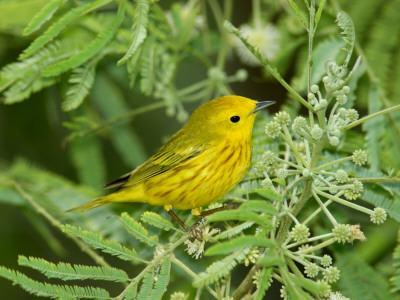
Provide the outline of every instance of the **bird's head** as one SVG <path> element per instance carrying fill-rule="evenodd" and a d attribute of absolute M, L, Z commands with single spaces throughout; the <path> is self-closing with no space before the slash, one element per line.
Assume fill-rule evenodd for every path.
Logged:
<path fill-rule="evenodd" d="M 256 101 L 240 96 L 224 96 L 212 100 L 202 105 L 193 112 L 187 125 L 190 129 L 194 129 L 199 132 L 200 135 L 202 130 L 209 136 L 226 136 L 226 137 L 235 135 L 240 136 L 250 136 L 253 128 L 255 117 L 258 111 L 276 102 L 273 101 Z"/>

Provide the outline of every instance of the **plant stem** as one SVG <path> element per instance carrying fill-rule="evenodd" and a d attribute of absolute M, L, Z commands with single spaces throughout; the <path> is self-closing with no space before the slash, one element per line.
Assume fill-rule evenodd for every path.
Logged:
<path fill-rule="evenodd" d="M 305 254 L 310 253 L 315 251 L 326 247 L 336 242 L 336 238 L 332 238 L 315 246 L 310 248 L 308 248 L 303 251 L 297 252 L 300 254 Z"/>
<path fill-rule="evenodd" d="M 347 161 L 351 160 L 353 158 L 350 156 L 348 157 L 346 157 L 336 160 L 330 162 L 319 166 L 313 169 L 312 171 L 318 171 L 322 169 L 326 169 L 327 167 L 341 163 Z"/>
<path fill-rule="evenodd" d="M 400 177 L 372 177 L 368 178 L 354 178 L 362 182 L 369 182 L 373 183 L 380 182 L 399 183 L 400 183 Z"/>
<path fill-rule="evenodd" d="M 316 189 L 315 192 L 320 195 L 332 200 L 333 201 L 349 207 L 360 211 L 365 213 L 369 215 L 370 215 L 374 212 L 372 210 L 356 204 L 350 202 L 346 200 L 340 198 L 321 191 Z"/>
<path fill-rule="evenodd" d="M 386 109 L 380 111 L 366 116 L 358 120 L 340 128 L 341 131 L 344 131 L 352 128 L 361 124 L 366 121 L 383 114 L 388 113 L 395 110 L 400 109 L 400 104 L 399 104 L 397 105 L 396 105 Z"/>

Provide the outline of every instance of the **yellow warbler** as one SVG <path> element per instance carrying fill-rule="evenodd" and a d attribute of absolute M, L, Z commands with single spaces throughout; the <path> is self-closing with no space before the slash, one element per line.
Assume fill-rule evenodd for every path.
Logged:
<path fill-rule="evenodd" d="M 131 172 L 106 185 L 105 188 L 120 186 L 118 190 L 108 195 L 93 200 L 69 211 L 75 211 L 91 209 L 108 203 L 119 202 L 142 202 L 154 205 L 163 206 L 180 225 L 194 236 L 201 234 L 198 228 L 186 226 L 174 213 L 171 209 L 192 209 L 192 214 L 201 215 L 200 208 L 216 200 L 228 192 L 242 179 L 250 164 L 252 152 L 251 138 L 254 121 L 256 113 L 263 108 L 274 103 L 273 101 L 267 101 L 259 102 L 238 96 L 224 96 L 205 103 L 194 111 L 186 125 L 180 130 L 154 155 L 141 165 Z"/>

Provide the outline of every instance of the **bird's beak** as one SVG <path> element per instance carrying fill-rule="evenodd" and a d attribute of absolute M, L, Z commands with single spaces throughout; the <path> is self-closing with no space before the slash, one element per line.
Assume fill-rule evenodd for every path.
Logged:
<path fill-rule="evenodd" d="M 258 101 L 256 104 L 256 108 L 249 114 L 253 114 L 256 113 L 262 109 L 275 103 L 277 102 L 273 101 Z"/>

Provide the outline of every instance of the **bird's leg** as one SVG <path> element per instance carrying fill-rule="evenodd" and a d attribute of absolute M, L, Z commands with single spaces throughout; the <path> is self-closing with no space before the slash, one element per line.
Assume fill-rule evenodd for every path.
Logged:
<path fill-rule="evenodd" d="M 164 208 L 172 217 L 175 221 L 177 221 L 182 228 L 191 235 L 190 241 L 192 241 L 192 242 L 197 239 L 201 242 L 203 238 L 202 231 L 198 226 L 197 224 L 190 226 L 185 225 L 183 221 L 173 212 L 172 207 L 168 205 L 167 207 L 167 204 Z"/>
<path fill-rule="evenodd" d="M 214 213 L 219 211 L 228 210 L 237 209 L 238 206 L 234 204 L 226 204 L 228 205 L 224 205 L 224 206 L 212 209 L 201 212 L 195 216 L 197 216 L 202 217 L 207 216 Z"/>

